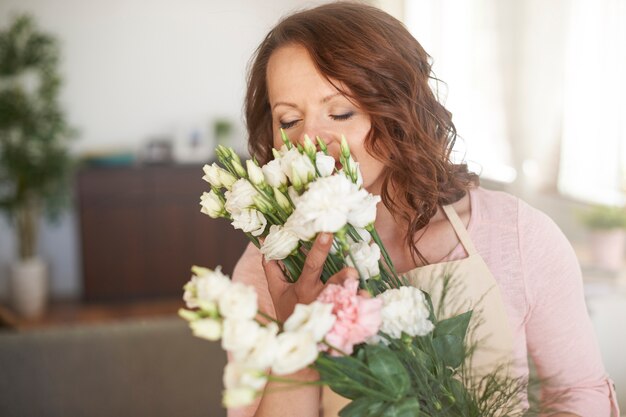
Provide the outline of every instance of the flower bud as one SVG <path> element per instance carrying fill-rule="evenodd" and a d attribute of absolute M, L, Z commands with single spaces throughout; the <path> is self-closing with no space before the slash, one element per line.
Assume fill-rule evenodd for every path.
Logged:
<path fill-rule="evenodd" d="M 274 193 L 274 196 L 279 206 L 282 209 L 288 214 L 290 214 L 293 210 L 293 208 L 289 200 L 278 188 L 274 187 L 273 189 Z"/>
<path fill-rule="evenodd" d="M 260 185 L 265 183 L 265 180 L 263 172 L 259 166 L 252 160 L 247 160 L 246 162 L 248 177 L 251 182 L 256 185 Z"/>
<path fill-rule="evenodd" d="M 219 188 L 224 187 L 220 179 L 219 172 L 220 168 L 216 162 L 211 165 L 206 164 L 202 167 L 205 174 L 202 179 L 209 183 L 213 188 Z"/>
<path fill-rule="evenodd" d="M 204 192 L 201 197 L 201 212 L 208 215 L 213 218 L 223 217 L 226 214 L 224 208 L 224 202 L 221 197 L 212 190 L 208 193 Z"/>
<path fill-rule="evenodd" d="M 233 185 L 237 180 L 237 179 L 234 175 L 227 171 L 223 169 L 220 169 L 218 173 L 219 175 L 219 179 L 223 187 L 224 187 L 229 190 L 231 190 Z"/>
<path fill-rule="evenodd" d="M 253 197 L 253 199 L 254 203 L 257 209 L 262 213 L 266 214 L 274 212 L 274 207 L 265 198 L 258 194 Z"/>
<path fill-rule="evenodd" d="M 285 131 L 281 127 L 280 131 L 282 140 L 287 147 L 287 149 L 291 149 L 293 146 L 292 142 L 290 140 L 287 135 Z"/>
<path fill-rule="evenodd" d="M 346 139 L 344 135 L 341 135 L 341 145 L 340 145 L 342 157 L 343 155 L 346 159 L 350 157 L 350 150 Z"/>
<path fill-rule="evenodd" d="M 306 133 L 304 136 L 304 148 L 303 146 L 304 151 L 311 160 L 315 160 L 316 149 L 314 144 L 311 140 L 309 136 Z"/>
<path fill-rule="evenodd" d="M 247 178 L 247 173 L 245 169 L 243 167 L 239 158 L 238 157 L 235 159 L 231 159 L 230 163 L 232 164 L 233 168 L 238 176 L 241 178 Z"/>

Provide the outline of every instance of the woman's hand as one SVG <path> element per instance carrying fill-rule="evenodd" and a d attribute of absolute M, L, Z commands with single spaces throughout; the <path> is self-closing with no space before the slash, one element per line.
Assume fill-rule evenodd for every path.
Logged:
<path fill-rule="evenodd" d="M 326 286 L 320 279 L 325 261 L 332 245 L 333 237 L 331 233 L 319 233 L 311 249 L 307 255 L 303 270 L 297 282 L 293 283 L 287 282 L 277 261 L 262 261 L 268 283 L 268 288 L 276 311 L 277 319 L 283 323 L 291 314 L 298 303 L 308 304 L 314 301 Z M 348 278 L 359 278 L 356 269 L 347 267 L 330 277 L 327 283 L 341 284 Z"/>

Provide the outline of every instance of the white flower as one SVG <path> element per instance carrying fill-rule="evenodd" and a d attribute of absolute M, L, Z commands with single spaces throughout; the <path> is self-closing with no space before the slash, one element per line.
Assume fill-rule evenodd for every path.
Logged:
<path fill-rule="evenodd" d="M 232 283 L 230 287 L 221 296 L 218 301 L 219 311 L 222 316 L 226 318 L 239 319 L 252 319 L 256 316 L 258 307 L 256 290 L 252 287 L 241 283 Z"/>
<path fill-rule="evenodd" d="M 229 278 L 221 272 L 221 267 L 219 266 L 213 271 L 210 270 L 205 274 L 195 277 L 196 294 L 198 301 L 216 302 L 228 291 L 232 284 Z"/>
<path fill-rule="evenodd" d="M 192 277 L 190 281 L 184 286 L 184 293 L 183 298 L 188 308 L 196 308 L 201 307 L 207 310 L 214 310 L 216 306 L 216 302 L 223 293 L 230 287 L 231 283 L 230 279 L 221 272 L 221 268 L 219 265 L 214 271 L 204 268 L 193 267 L 197 275 Z"/>
<path fill-rule="evenodd" d="M 225 408 L 236 408 L 246 406 L 252 404 L 256 398 L 257 392 L 251 388 L 245 387 L 238 387 L 224 390 L 223 394 L 222 403 Z"/>
<path fill-rule="evenodd" d="M 259 185 L 264 183 L 265 181 L 264 175 L 262 169 L 252 160 L 247 160 L 246 162 L 248 177 L 253 184 Z"/>
<path fill-rule="evenodd" d="M 279 188 L 287 184 L 287 178 L 281 167 L 281 163 L 279 160 L 273 159 L 266 164 L 261 168 L 264 175 L 266 181 L 270 186 Z"/>
<path fill-rule="evenodd" d="M 276 225 L 271 225 L 269 231 L 269 233 L 265 239 L 260 249 L 261 252 L 267 260 L 277 260 L 284 259 L 293 251 L 298 247 L 299 241 L 298 236 L 293 233 L 290 229 Z"/>
<path fill-rule="evenodd" d="M 336 318 L 332 313 L 333 305 L 331 304 L 315 301 L 307 305 L 305 304 L 296 304 L 294 311 L 284 323 L 284 330 L 290 332 L 310 332 L 316 342 L 321 341 L 332 327 L 335 322 Z"/>
<path fill-rule="evenodd" d="M 201 207 L 201 213 L 206 214 L 212 218 L 216 218 L 221 217 L 225 214 L 224 207 L 224 203 L 220 197 L 212 189 L 209 193 L 205 192 L 202 194 L 200 203 Z"/>
<path fill-rule="evenodd" d="M 318 355 L 317 344 L 310 332 L 286 332 L 278 335 L 278 346 L 276 359 L 272 367 L 273 374 L 284 375 L 292 373 L 302 369 L 314 362 Z"/>
<path fill-rule="evenodd" d="M 216 341 L 220 339 L 222 332 L 222 325 L 220 321 L 215 319 L 207 318 L 196 320 L 189 323 L 191 329 L 194 335 L 194 336 L 212 341 Z"/>
<path fill-rule="evenodd" d="M 348 214 L 348 222 L 358 228 L 364 228 L 374 223 L 376 216 L 376 204 L 381 201 L 381 196 L 373 195 L 368 193 L 363 199 L 360 204 L 356 205 Z"/>
<path fill-rule="evenodd" d="M 381 311 L 382 323 L 380 330 L 393 338 L 400 338 L 403 332 L 411 336 L 422 336 L 427 334 L 432 331 L 434 327 L 428 318 L 429 313 L 426 305 L 426 301 L 422 291 L 417 288 L 408 286 L 388 290 L 376 297 L 383 299 L 383 307 Z"/>
<path fill-rule="evenodd" d="M 365 190 L 361 190 L 344 175 L 334 175 L 327 177 L 320 178 L 309 184 L 308 190 L 294 202 L 296 207 L 292 216 L 297 216 L 300 227 L 309 228 L 316 233 L 321 232 L 338 232 L 347 222 L 348 214 L 360 204 L 368 194 Z M 306 225 L 309 221 L 313 225 Z"/>
<path fill-rule="evenodd" d="M 239 229 L 247 233 L 250 233 L 254 236 L 258 236 L 263 233 L 267 224 L 267 221 L 264 215 L 260 211 L 253 209 L 244 209 L 243 211 L 232 213 L 232 225 L 235 229 Z"/>
<path fill-rule="evenodd" d="M 368 279 L 380 275 L 378 260 L 379 261 L 381 254 L 380 247 L 375 243 L 369 244 L 366 242 L 362 241 L 351 244 L 349 249 L 352 257 L 346 255 L 345 263 L 350 266 L 356 268 L 364 279 Z M 353 264 L 352 258 L 354 258 L 354 262 Z"/>
<path fill-rule="evenodd" d="M 258 323 L 252 320 L 234 319 L 225 319 L 223 322 L 222 348 L 232 353 L 237 360 L 245 357 L 254 346 L 258 338 L 261 327 Z"/>
<path fill-rule="evenodd" d="M 226 199 L 225 208 L 230 214 L 238 213 L 248 208 L 254 208 L 254 197 L 259 194 L 249 181 L 243 178 L 236 181 L 232 186 L 231 190 L 227 191 L 225 194 Z"/>
<path fill-rule="evenodd" d="M 214 187 L 221 188 L 222 184 L 220 180 L 219 171 L 221 169 L 216 162 L 211 165 L 206 164 L 202 167 L 205 174 L 202 179 L 206 181 Z"/>
<path fill-rule="evenodd" d="M 239 358 L 241 362 L 251 367 L 258 369 L 263 369 L 270 368 L 275 359 L 278 345 L 277 335 L 279 330 L 278 326 L 275 322 L 270 322 L 265 327 L 261 327 L 257 334 L 257 338 L 251 350 L 246 353 L 246 355 Z"/>
<path fill-rule="evenodd" d="M 229 189 L 236 180 L 236 178 L 229 172 L 218 166 L 216 162 L 211 165 L 205 164 L 203 168 L 205 175 L 202 179 L 210 183 L 213 187 L 218 188 L 225 187 Z"/>
<path fill-rule="evenodd" d="M 228 390 L 229 389 L 245 387 L 250 388 L 256 391 L 263 389 L 267 381 L 267 374 L 258 368 L 250 367 L 249 365 L 237 362 L 229 362 L 224 369 L 223 380 L 224 387 Z"/>
<path fill-rule="evenodd" d="M 323 152 L 316 152 L 315 163 L 317 170 L 321 177 L 325 177 L 330 176 L 333 172 L 335 168 L 335 160 L 332 156 L 324 154 Z"/>
<path fill-rule="evenodd" d="M 293 146 L 293 148 L 285 152 L 280 160 L 280 165 L 283 172 L 288 178 L 290 182 L 294 183 L 294 176 L 296 176 L 305 184 L 315 177 L 315 168 L 307 155 L 301 154 L 297 148 Z"/>

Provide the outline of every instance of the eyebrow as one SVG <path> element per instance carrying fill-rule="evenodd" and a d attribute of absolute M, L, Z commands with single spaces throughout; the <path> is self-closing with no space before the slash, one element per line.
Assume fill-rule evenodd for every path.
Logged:
<path fill-rule="evenodd" d="M 336 92 L 336 93 L 331 94 L 324 97 L 320 100 L 320 103 L 326 103 L 335 97 L 340 95 L 344 95 L 340 92 Z M 297 106 L 296 104 L 288 102 L 278 102 L 274 104 L 273 109 L 280 105 L 283 105 L 296 108 Z"/>

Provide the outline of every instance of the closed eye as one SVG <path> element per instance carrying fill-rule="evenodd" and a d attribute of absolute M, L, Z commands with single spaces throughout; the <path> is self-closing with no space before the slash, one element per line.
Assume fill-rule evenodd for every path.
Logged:
<path fill-rule="evenodd" d="M 350 119 L 354 114 L 354 112 L 350 112 L 338 115 L 330 115 L 330 117 L 334 120 L 336 120 L 341 121 Z"/>
<path fill-rule="evenodd" d="M 292 121 L 286 122 L 279 121 L 280 127 L 282 129 L 288 129 L 294 126 L 295 126 L 295 124 L 299 122 L 299 119 L 297 119 Z"/>

